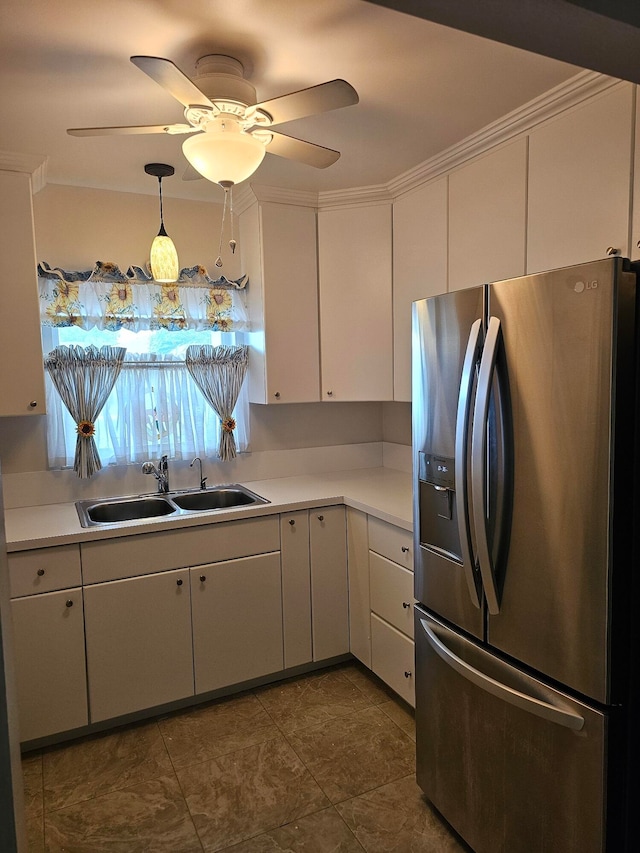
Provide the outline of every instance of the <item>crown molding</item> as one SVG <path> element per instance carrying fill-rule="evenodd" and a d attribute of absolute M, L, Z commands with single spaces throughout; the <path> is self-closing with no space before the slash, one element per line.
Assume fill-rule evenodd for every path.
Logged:
<path fill-rule="evenodd" d="M 32 183 L 32 191 L 34 195 L 46 185 L 46 166 L 48 158 L 41 155 L 28 154 L 5 151 L 0 151 L 0 170 L 27 173 L 31 175 Z"/>
<path fill-rule="evenodd" d="M 394 178 L 388 185 L 389 191 L 394 198 L 457 168 L 467 161 L 531 130 L 536 126 L 585 101 L 606 91 L 614 86 L 629 85 L 625 82 L 596 72 L 585 70 L 516 109 L 426 161 Z"/>
<path fill-rule="evenodd" d="M 306 191 L 276 187 L 251 183 L 242 187 L 238 190 L 234 190 L 234 212 L 239 215 L 257 201 L 262 202 L 268 202 L 314 208 L 318 208 L 318 193 L 311 191 Z"/>
<path fill-rule="evenodd" d="M 334 191 L 326 191 L 318 193 L 318 209 L 331 209 L 388 204 L 394 200 L 387 184 L 381 184 Z"/>

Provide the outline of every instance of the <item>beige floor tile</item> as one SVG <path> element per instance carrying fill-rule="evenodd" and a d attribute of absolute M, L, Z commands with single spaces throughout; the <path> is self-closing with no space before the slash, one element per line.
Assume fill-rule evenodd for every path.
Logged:
<path fill-rule="evenodd" d="M 225 853 L 362 853 L 362 847 L 333 807 L 319 812 L 226 849 Z"/>
<path fill-rule="evenodd" d="M 359 663 L 353 663 L 346 666 L 342 671 L 346 677 L 356 685 L 373 704 L 380 704 L 384 702 L 388 702 L 394 695 L 392 691 L 373 673 L 363 665 Z"/>
<path fill-rule="evenodd" d="M 139 725 L 86 739 L 45 753 L 43 757 L 45 812 L 55 810 L 112 791 L 145 781 L 175 774 L 157 724 L 153 723 Z"/>
<path fill-rule="evenodd" d="M 205 851 L 217 851 L 327 807 L 329 802 L 295 753 L 282 737 L 232 753 L 228 753 L 214 760 L 179 769 L 177 775 Z"/>
<path fill-rule="evenodd" d="M 412 775 L 341 803 L 335 806 L 367 853 L 452 853 L 461 853 L 470 849 L 457 839 L 446 824 L 425 800 Z"/>
<path fill-rule="evenodd" d="M 29 853 L 41 853 L 44 849 L 44 808 L 42 755 L 23 757 L 22 766 L 24 789 L 25 820 L 27 832 Z"/>
<path fill-rule="evenodd" d="M 415 715 L 410 707 L 399 700 L 392 700 L 379 705 L 380 709 L 391 719 L 415 742 L 416 738 Z"/>
<path fill-rule="evenodd" d="M 165 777 L 109 793 L 47 814 L 45 818 L 46 853 L 146 853 L 201 853 L 202 848 L 176 778 Z"/>
<path fill-rule="evenodd" d="M 352 712 L 356 710 L 370 706 L 371 702 L 358 687 L 339 670 L 328 670 L 266 687 L 256 691 L 256 695 L 280 729 L 286 733 L 317 724 Z"/>
<path fill-rule="evenodd" d="M 414 744 L 378 707 L 372 706 L 361 711 L 305 729 L 299 730 L 288 736 L 289 741 L 304 763 L 333 803 L 355 796 L 413 772 L 415 767 Z"/>
<path fill-rule="evenodd" d="M 237 698 L 229 699 L 159 720 L 159 726 L 174 767 L 182 767 L 208 760 L 281 735 L 280 732 L 258 699 L 253 694 L 244 694 Z"/>

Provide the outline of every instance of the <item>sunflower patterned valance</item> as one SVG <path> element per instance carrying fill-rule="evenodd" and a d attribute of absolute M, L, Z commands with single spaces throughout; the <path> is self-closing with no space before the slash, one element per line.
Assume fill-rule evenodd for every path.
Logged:
<path fill-rule="evenodd" d="M 187 330 L 236 331 L 248 330 L 249 326 L 243 291 L 247 284 L 246 275 L 233 281 L 223 277 L 211 279 L 203 266 L 182 269 L 178 281 L 170 284 L 155 283 L 149 272 L 138 266 L 131 267 L 124 273 L 113 263 L 97 262 L 91 271 L 70 271 L 54 268 L 43 262 L 38 265 L 41 324 L 49 326 L 77 326 L 84 329 L 96 328 L 115 331 L 125 328 L 137 331 L 164 329 L 172 331 Z"/>

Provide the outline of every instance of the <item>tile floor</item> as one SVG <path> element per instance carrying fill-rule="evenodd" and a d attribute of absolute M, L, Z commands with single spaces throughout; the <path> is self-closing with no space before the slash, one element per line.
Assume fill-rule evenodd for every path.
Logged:
<path fill-rule="evenodd" d="M 197 853 L 219 851 L 238 853 L 277 853 L 284 850 L 305 853 L 387 853 L 449 853 L 466 850 L 422 797 L 414 777 L 415 724 L 411 711 L 364 668 L 354 662 L 257 689 L 232 697 L 25 756 L 23 761 L 30 853 Z"/>

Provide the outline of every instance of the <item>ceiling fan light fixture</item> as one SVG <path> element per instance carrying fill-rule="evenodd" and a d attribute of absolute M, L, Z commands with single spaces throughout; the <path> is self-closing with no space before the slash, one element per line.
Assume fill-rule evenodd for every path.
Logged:
<path fill-rule="evenodd" d="M 266 152 L 264 143 L 247 132 L 239 130 L 233 121 L 226 121 L 218 128 L 191 136 L 184 141 L 182 149 L 187 160 L 204 178 L 215 183 L 237 184 L 249 178 L 261 164 Z"/>
<path fill-rule="evenodd" d="M 180 271 L 177 252 L 173 242 L 166 232 L 163 219 L 162 178 L 171 176 L 175 171 L 173 167 L 165 164 L 152 163 L 145 165 L 145 172 L 158 178 L 159 186 L 160 212 L 160 228 L 158 234 L 154 239 L 150 251 L 150 264 L 153 280 L 159 283 L 171 283 L 178 280 Z"/>

